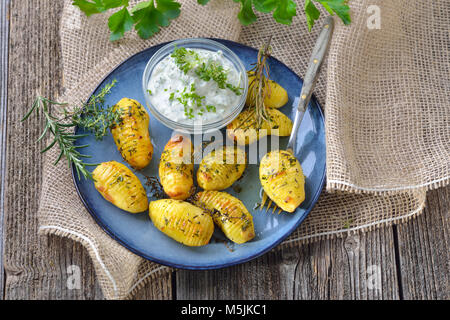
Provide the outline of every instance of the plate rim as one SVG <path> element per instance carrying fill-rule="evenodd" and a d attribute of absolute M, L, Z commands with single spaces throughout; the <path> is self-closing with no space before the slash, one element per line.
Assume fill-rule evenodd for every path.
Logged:
<path fill-rule="evenodd" d="M 134 248 L 112 232 L 108 226 L 101 221 L 94 211 L 88 204 L 81 192 L 77 182 L 76 167 L 72 163 L 71 168 L 72 180 L 78 195 L 81 201 L 86 209 L 100 228 L 115 241 L 135 254 L 149 261 L 154 262 L 169 267 L 187 270 L 209 270 L 220 269 L 244 263 L 250 261 L 263 255 L 277 246 L 296 230 L 313 209 L 322 193 L 326 178 L 326 166 L 325 166 L 318 191 L 314 195 L 310 207 L 304 213 L 294 226 L 287 231 L 284 235 L 268 246 L 261 250 L 247 257 L 230 262 L 218 264 L 201 266 L 197 266 L 175 263 L 159 259 L 144 253 Z M 136 56 L 141 54 L 146 51 L 158 46 L 162 46 L 177 40 L 172 40 L 149 47 L 134 54 L 125 59 L 118 64 L 100 80 L 98 84 L 90 94 L 86 101 L 98 90 L 106 79 L 116 70 L 128 61 Z M 231 40 L 216 38 L 205 38 L 221 42 L 227 42 L 239 47 L 244 47 L 248 49 L 258 50 L 254 48 Z M 325 124 L 325 118 L 321 106 L 313 93 L 309 103 L 313 102 L 317 107 L 324 126 Z M 303 84 L 304 80 L 288 66 L 276 58 L 271 56 L 277 63 L 280 63 L 299 78 Z M 79 128 L 76 126 L 75 131 Z"/>

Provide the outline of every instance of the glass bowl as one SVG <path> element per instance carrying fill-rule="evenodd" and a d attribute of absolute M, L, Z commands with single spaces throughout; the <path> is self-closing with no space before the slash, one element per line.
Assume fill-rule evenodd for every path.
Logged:
<path fill-rule="evenodd" d="M 142 81 L 142 88 L 146 103 L 153 116 L 166 126 L 172 129 L 183 132 L 195 134 L 215 131 L 225 126 L 233 120 L 243 109 L 246 99 L 248 87 L 248 79 L 246 70 L 242 62 L 236 54 L 224 45 L 212 40 L 200 38 L 193 38 L 191 39 L 183 39 L 174 41 L 160 48 L 149 60 L 144 71 Z M 192 123 L 183 123 L 172 120 L 162 113 L 152 104 L 149 93 L 147 90 L 148 84 L 153 71 L 160 61 L 172 53 L 175 47 L 184 47 L 190 49 L 200 49 L 212 51 L 222 51 L 225 58 L 230 61 L 240 75 L 241 79 L 240 83 L 243 88 L 242 94 L 236 105 L 230 107 L 220 120 L 216 120 L 211 122 L 204 122 L 197 120 Z"/>

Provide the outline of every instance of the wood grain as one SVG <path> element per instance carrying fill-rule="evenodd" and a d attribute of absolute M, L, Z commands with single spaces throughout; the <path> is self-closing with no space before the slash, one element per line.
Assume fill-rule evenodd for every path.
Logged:
<path fill-rule="evenodd" d="M 0 299 L 2 301 L 4 289 L 4 280 L 5 282 L 3 263 L 3 249 L 4 243 L 3 230 L 4 214 L 5 216 L 4 207 L 4 194 L 5 180 L 6 148 L 6 131 L 7 89 L 8 69 L 9 23 L 8 18 L 9 0 L 1 1 L 0 6 Z"/>
<path fill-rule="evenodd" d="M 79 244 L 70 240 L 57 237 L 37 237 L 37 219 L 36 215 L 42 175 L 42 158 L 39 151 L 44 145 L 35 143 L 43 123 L 34 115 L 25 124 L 20 121 L 37 93 L 54 98 L 61 91 L 62 75 L 59 40 L 59 21 L 62 8 L 62 1 L 40 0 L 11 2 L 9 58 L 8 103 L 7 124 L 8 122 L 6 161 L 6 185 L 4 233 L 6 239 L 4 251 L 6 278 L 5 299 L 103 299 L 91 261 L 85 249 Z M 137 297 L 157 299 L 171 298 L 171 275 L 162 279 L 153 287 L 147 287 L 138 292 Z M 81 289 L 68 289 L 67 282 L 71 275 L 70 268 L 73 264 L 81 269 Z"/>
<path fill-rule="evenodd" d="M 393 233 L 390 227 L 366 233 L 362 235 L 321 241 L 303 245 L 297 248 L 289 248 L 277 249 L 255 260 L 242 265 L 220 270 L 195 272 L 191 271 L 177 271 L 177 299 L 399 299 L 398 291 Z M 379 285 L 373 287 L 371 280 L 373 266 L 379 267 Z"/>
<path fill-rule="evenodd" d="M 435 299 L 448 300 L 450 297 L 449 277 L 450 273 L 450 238 L 449 234 L 450 222 L 450 186 L 429 192 L 427 193 L 427 205 L 424 213 L 420 216 L 406 224 L 397 225 L 398 238 L 399 258 L 401 269 L 401 281 L 403 289 L 403 299 Z"/>

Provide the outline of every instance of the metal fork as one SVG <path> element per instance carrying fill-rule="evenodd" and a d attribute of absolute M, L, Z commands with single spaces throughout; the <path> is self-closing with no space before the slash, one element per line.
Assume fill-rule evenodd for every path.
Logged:
<path fill-rule="evenodd" d="M 332 36 L 334 29 L 334 17 L 328 16 L 325 21 L 312 52 L 310 59 L 308 68 L 306 72 L 297 107 L 292 131 L 290 135 L 286 150 L 295 155 L 297 144 L 298 131 L 307 107 L 309 103 L 311 96 L 319 75 L 320 69 L 327 54 L 331 41 Z M 267 195 L 262 188 L 260 211 L 269 199 L 265 212 L 267 212 L 273 204 L 273 208 L 272 213 L 275 213 L 276 209 L 279 208 L 278 215 L 283 210 L 277 206 Z"/>

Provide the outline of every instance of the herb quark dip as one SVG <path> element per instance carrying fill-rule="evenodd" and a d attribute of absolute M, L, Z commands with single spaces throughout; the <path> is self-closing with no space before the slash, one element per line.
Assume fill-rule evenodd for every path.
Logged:
<path fill-rule="evenodd" d="M 187 49 L 183 47 L 176 47 L 171 55 L 164 58 L 155 66 L 148 83 L 148 91 L 152 105 L 162 114 L 173 121 L 186 124 L 201 123 L 205 124 L 221 120 L 237 105 L 243 92 L 241 85 L 241 75 L 231 62 L 224 56 L 222 51 L 212 51 L 201 49 Z"/>

